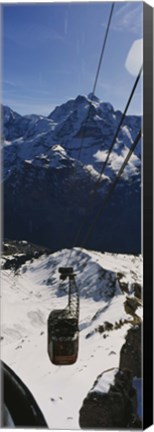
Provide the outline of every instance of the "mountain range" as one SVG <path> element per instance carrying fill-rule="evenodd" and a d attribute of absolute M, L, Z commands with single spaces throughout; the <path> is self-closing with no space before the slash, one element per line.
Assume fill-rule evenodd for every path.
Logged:
<path fill-rule="evenodd" d="M 139 116 L 126 116 L 103 175 L 100 175 L 101 170 L 122 115 L 120 111 L 116 111 L 111 104 L 100 101 L 97 97 L 79 95 L 76 99 L 72 99 L 54 109 L 47 117 L 39 115 L 34 115 L 21 116 L 5 105 L 2 109 L 3 137 L 3 179 L 4 237 L 20 240 L 24 239 L 50 248 L 52 252 L 75 245 L 102 251 L 139 254 L 141 250 L 141 146 L 139 142 L 111 198 L 107 204 L 90 237 L 86 240 L 86 234 L 102 204 L 111 183 L 114 179 L 134 140 L 140 128 L 141 120 Z M 99 178 L 99 184 L 96 191 L 95 186 Z M 90 199 L 94 190 L 95 190 L 94 198 Z"/>

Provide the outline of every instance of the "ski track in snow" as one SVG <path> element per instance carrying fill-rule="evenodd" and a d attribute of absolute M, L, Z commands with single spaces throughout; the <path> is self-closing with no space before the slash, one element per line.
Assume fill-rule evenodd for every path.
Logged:
<path fill-rule="evenodd" d="M 115 272 L 120 271 L 124 273 L 124 277 L 127 282 L 133 282 L 132 269 L 137 279 L 141 283 L 142 275 L 142 258 L 124 255 L 105 254 L 89 251 L 81 251 L 76 247 L 72 252 L 71 263 L 75 262 L 78 266 L 77 279 L 80 289 L 80 332 L 79 353 L 77 361 L 73 366 L 54 366 L 49 360 L 47 352 L 47 319 L 51 309 L 64 308 L 68 300 L 66 295 L 58 295 L 60 290 L 59 283 L 58 267 L 65 265 L 69 251 L 63 250 L 47 257 L 43 256 L 32 263 L 25 263 L 18 275 L 14 275 L 12 270 L 2 270 L 2 327 L 1 334 L 3 338 L 1 342 L 1 357 L 19 376 L 32 392 L 42 411 L 50 429 L 79 429 L 79 413 L 83 400 L 93 385 L 98 375 L 108 369 L 119 366 L 119 354 L 127 332 L 131 325 L 129 322 L 117 330 L 106 332 L 107 337 L 103 338 L 101 333 L 93 331 L 106 320 L 113 324 L 121 319 L 132 319 L 124 310 L 125 295 L 117 290 L 114 297 L 109 300 L 104 299 L 100 296 L 99 301 L 93 299 L 94 290 L 99 286 L 98 280 L 99 270 L 103 268 L 113 276 Z M 82 289 L 87 280 L 89 284 Z M 87 262 L 84 270 L 85 258 Z M 89 332 L 91 337 L 86 338 Z M 50 277 L 53 282 L 50 284 Z M 91 277 L 89 277 L 91 267 Z"/>

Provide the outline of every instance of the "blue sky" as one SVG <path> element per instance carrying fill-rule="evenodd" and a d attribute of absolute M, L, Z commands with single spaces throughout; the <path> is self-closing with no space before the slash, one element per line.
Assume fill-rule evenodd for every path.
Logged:
<path fill-rule="evenodd" d="M 2 89 L 3 103 L 21 114 L 35 113 L 48 115 L 54 107 L 80 94 L 86 95 L 92 91 L 98 63 L 111 6 L 110 2 L 66 3 L 2 4 Z M 124 109 L 135 78 L 124 65 L 133 42 L 142 38 L 142 2 L 116 2 L 104 56 L 95 93 L 103 101 L 112 103 L 115 109 Z M 129 113 L 138 114 L 142 113 L 142 84 L 140 83 L 134 96 Z M 132 60 L 136 62 L 136 53 Z"/>

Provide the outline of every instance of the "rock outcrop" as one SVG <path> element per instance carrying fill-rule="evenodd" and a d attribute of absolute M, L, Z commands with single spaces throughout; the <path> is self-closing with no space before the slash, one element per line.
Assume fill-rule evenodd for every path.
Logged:
<path fill-rule="evenodd" d="M 133 386 L 132 375 L 130 370 L 111 369 L 111 370 L 103 372 L 98 378 L 92 389 L 84 400 L 82 408 L 80 410 L 79 423 L 81 428 L 90 428 L 94 429 L 99 428 L 101 429 L 106 428 L 110 429 L 115 428 L 127 428 L 132 427 L 137 424 L 137 396 L 135 388 Z"/>
<path fill-rule="evenodd" d="M 120 354 L 119 368 L 106 371 L 99 375 L 94 385 L 83 402 L 79 415 L 79 423 L 81 428 L 90 428 L 94 429 L 99 428 L 101 429 L 106 428 L 110 429 L 117 428 L 142 428 L 142 403 L 141 390 L 142 386 L 141 371 L 141 323 L 139 323 L 128 330 L 125 344 L 122 346 Z"/>
<path fill-rule="evenodd" d="M 142 346 L 141 341 L 141 324 L 139 324 L 129 329 L 129 330 L 126 337 L 126 341 L 124 345 L 122 346 L 120 354 L 120 362 L 119 366 L 122 370 L 126 368 L 126 367 L 130 369 L 132 372 L 133 377 L 137 377 L 140 378 L 141 376 L 141 360 L 142 356 L 141 349 Z"/>

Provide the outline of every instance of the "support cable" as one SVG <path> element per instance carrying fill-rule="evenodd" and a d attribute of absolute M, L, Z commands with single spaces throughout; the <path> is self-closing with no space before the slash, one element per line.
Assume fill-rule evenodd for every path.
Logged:
<path fill-rule="evenodd" d="M 133 96 L 135 91 L 141 75 L 143 67 L 143 64 L 140 69 L 139 73 L 136 79 L 132 90 L 129 98 L 124 111 L 119 124 L 115 134 L 114 136 L 110 147 L 105 161 L 101 171 L 100 173 L 100 177 L 104 172 L 105 168 L 109 159 L 109 157 L 113 148 L 114 145 L 117 137 L 119 133 L 120 129 L 125 117 L 127 111 Z"/>
<path fill-rule="evenodd" d="M 104 40 L 101 53 L 98 66 L 96 75 L 93 88 L 92 93 L 94 96 L 96 88 L 97 84 L 98 78 L 99 75 L 102 62 L 105 49 L 108 35 L 110 27 L 112 17 L 115 4 L 116 3 L 112 3 L 111 9 L 110 13 L 107 27 Z"/>
<path fill-rule="evenodd" d="M 107 27 L 103 44 L 99 61 L 98 65 L 95 79 L 93 87 L 91 101 L 90 100 L 90 105 L 87 116 L 86 121 L 87 122 L 90 115 L 91 107 L 92 107 L 93 97 L 95 94 L 96 87 L 99 75 L 102 62 L 105 50 L 107 39 L 110 27 L 112 17 L 115 4 L 116 3 L 112 3 L 111 9 L 108 22 Z M 81 141 L 81 145 L 80 146 L 77 160 L 80 160 L 81 153 L 83 145 L 83 144 L 85 137 L 85 133 L 84 133 Z"/>
<path fill-rule="evenodd" d="M 128 153 L 118 173 L 115 179 L 110 186 L 110 187 L 103 201 L 103 203 L 101 207 L 97 213 L 95 218 L 86 235 L 81 245 L 81 248 L 83 248 L 83 244 L 87 243 L 87 242 L 93 231 L 97 223 L 105 208 L 106 203 L 108 202 L 122 174 L 128 162 L 138 143 L 141 137 L 141 129 L 135 139 L 135 140 L 132 144 Z"/>
<path fill-rule="evenodd" d="M 81 233 L 85 223 L 85 219 L 88 213 L 89 212 L 95 197 L 95 194 L 100 184 L 101 178 L 103 174 L 108 161 L 112 150 L 117 138 L 121 127 L 125 118 L 127 111 L 129 107 L 135 91 L 140 78 L 142 72 L 143 66 L 142 66 L 138 74 L 134 84 L 128 100 L 125 108 L 118 126 L 114 136 L 110 147 L 105 161 L 103 165 L 98 178 L 93 188 L 90 192 L 90 199 L 85 212 L 84 219 L 81 223 L 78 230 L 73 242 L 72 248 L 74 247 Z"/>

